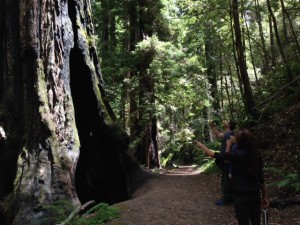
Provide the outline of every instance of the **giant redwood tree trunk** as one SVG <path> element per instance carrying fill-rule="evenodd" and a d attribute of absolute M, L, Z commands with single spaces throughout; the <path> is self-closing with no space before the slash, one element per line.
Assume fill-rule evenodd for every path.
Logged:
<path fill-rule="evenodd" d="M 129 194 L 129 178 L 125 172 L 129 164 L 123 163 L 128 159 L 126 154 L 127 142 L 127 137 L 113 125 L 114 115 L 105 99 L 105 94 L 93 38 L 93 28 L 91 20 L 90 0 L 60 0 L 54 1 L 18 0 L 0 0 L 0 119 L 7 136 L 7 140 L 0 140 L 0 224 L 45 224 L 41 220 L 50 217 L 45 206 L 62 199 L 70 202 L 75 206 L 92 199 L 101 202 L 113 203 L 127 199 Z"/>

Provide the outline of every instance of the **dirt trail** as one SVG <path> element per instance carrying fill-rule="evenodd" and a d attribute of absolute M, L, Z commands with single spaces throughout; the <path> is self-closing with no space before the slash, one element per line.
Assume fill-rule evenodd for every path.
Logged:
<path fill-rule="evenodd" d="M 218 176 L 206 175 L 197 173 L 194 167 L 186 166 L 169 170 L 161 171 L 161 174 L 156 174 L 134 193 L 133 199 L 113 205 L 119 209 L 121 213 L 120 217 L 108 223 L 108 225 L 202 225 L 237 225 L 232 206 L 216 206 L 214 202 L 219 197 L 220 191 L 220 179 Z M 280 211 L 273 209 L 270 210 L 271 221 L 270 225 L 275 225 L 292 224 L 290 225 L 300 224 L 300 210 L 299 206 L 295 206 L 292 212 L 284 210 Z M 293 214 L 294 219 L 287 215 L 287 211 Z M 287 223 L 282 221 L 287 220 Z"/>

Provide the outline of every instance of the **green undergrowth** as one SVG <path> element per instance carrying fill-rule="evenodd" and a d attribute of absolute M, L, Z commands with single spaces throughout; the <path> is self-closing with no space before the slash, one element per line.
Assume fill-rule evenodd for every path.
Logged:
<path fill-rule="evenodd" d="M 276 179 L 272 179 L 275 180 L 266 185 L 271 188 L 277 188 L 279 192 L 280 191 L 287 194 L 299 194 L 300 192 L 300 176 L 298 173 L 288 172 L 285 171 L 277 168 L 271 167 L 267 167 L 266 166 L 265 171 L 269 176 L 270 177 L 280 177 Z"/>
<path fill-rule="evenodd" d="M 60 224 L 64 222 L 67 225 L 104 225 L 109 221 L 119 216 L 119 210 L 105 203 L 100 203 L 94 206 L 81 215 L 76 215 L 71 219 L 66 222 L 69 215 L 76 210 L 74 206 L 71 202 L 62 200 L 54 203 L 45 207 L 45 210 L 47 210 L 51 216 L 47 218 L 40 220 L 40 222 L 44 222 L 54 224 Z M 35 223 L 31 224 L 35 225 Z"/>
<path fill-rule="evenodd" d="M 182 165 L 194 165 L 194 164 L 202 168 L 200 168 L 202 172 L 207 173 L 215 173 L 219 172 L 219 170 L 216 166 L 213 159 L 209 158 L 201 149 L 195 146 L 192 142 L 187 141 L 185 142 L 181 142 L 177 143 L 176 148 L 173 146 L 170 148 L 165 150 L 161 155 L 160 161 L 163 168 L 167 167 L 168 163 L 169 164 L 175 165 L 173 164 Z M 216 151 L 220 148 L 220 143 L 216 141 L 217 142 L 210 142 L 204 143 L 207 147 Z"/>
<path fill-rule="evenodd" d="M 119 212 L 118 209 L 115 208 L 110 206 L 109 205 L 104 203 L 100 203 L 89 210 L 80 218 L 77 220 L 75 224 L 78 225 L 103 225 L 107 222 L 119 216 Z"/>
<path fill-rule="evenodd" d="M 206 162 L 200 167 L 200 171 L 201 173 L 210 174 L 215 174 L 220 173 L 220 169 L 217 167 L 215 162 L 214 159 L 208 158 L 206 158 Z"/>

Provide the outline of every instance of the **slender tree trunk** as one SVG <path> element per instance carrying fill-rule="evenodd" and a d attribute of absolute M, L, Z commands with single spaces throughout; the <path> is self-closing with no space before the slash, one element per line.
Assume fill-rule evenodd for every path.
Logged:
<path fill-rule="evenodd" d="M 256 110 L 253 108 L 255 105 L 254 99 L 249 79 L 245 58 L 245 54 L 244 47 L 242 43 L 242 39 L 239 20 L 238 6 L 238 2 L 237 0 L 233 0 L 232 3 L 232 9 L 234 25 L 235 37 L 235 43 L 237 55 L 237 58 L 239 66 L 242 83 L 243 84 L 244 96 L 245 106 L 246 110 L 249 114 L 255 118 L 257 115 Z"/>
<path fill-rule="evenodd" d="M 259 89 L 258 77 L 257 74 L 256 67 L 254 59 L 252 46 L 250 34 L 249 29 L 247 22 L 245 22 L 245 25 L 247 33 L 248 40 L 249 46 L 249 50 L 251 62 L 253 67 L 253 71 L 255 76 L 255 80 L 257 88 Z"/>
<path fill-rule="evenodd" d="M 123 130 L 126 130 L 129 126 L 129 109 L 128 105 L 129 101 L 129 86 L 127 81 L 125 80 L 130 80 L 129 75 L 127 72 L 124 76 L 124 79 L 122 83 L 121 92 L 120 108 L 119 115 L 119 119 L 121 122 Z"/>
<path fill-rule="evenodd" d="M 129 118 L 130 132 L 130 140 L 133 141 L 138 137 L 138 132 L 139 128 L 138 121 L 137 102 L 137 98 L 136 81 L 136 75 L 137 76 L 134 71 L 130 71 L 129 76 L 131 81 L 131 85 L 129 95 L 129 106 L 130 104 L 129 114 L 130 120 Z M 129 37 L 130 35 L 129 44 L 129 53 L 133 52 L 138 41 L 138 24 L 137 9 L 137 5 L 135 0 L 129 2 L 128 6 L 129 22 Z"/>
<path fill-rule="evenodd" d="M 287 28 L 286 16 L 284 4 L 283 0 L 280 0 L 281 7 L 282 17 L 281 15 L 282 19 L 282 20 L 283 37 L 284 37 L 283 43 L 286 43 L 286 45 L 289 41 L 288 33 Z"/>
<path fill-rule="evenodd" d="M 228 102 L 229 110 L 230 114 L 230 118 L 233 118 L 233 102 L 231 100 L 231 96 L 229 90 L 233 88 L 231 86 L 230 88 L 228 84 L 228 75 L 231 76 L 233 75 L 230 73 L 228 74 L 227 75 L 227 76 L 223 76 L 222 79 L 223 80 L 224 78 L 225 89 L 226 95 Z M 223 71 L 223 67 L 224 61 L 222 56 L 221 59 L 222 59 L 220 64 L 220 68 L 222 68 L 221 71 Z"/>
<path fill-rule="evenodd" d="M 154 96 L 154 74 L 149 73 L 148 71 L 150 64 L 152 61 L 154 52 L 146 50 L 140 50 L 144 52 L 139 59 L 137 63 L 138 76 L 139 86 L 138 88 L 139 92 L 138 99 L 139 113 L 138 111 L 139 124 L 135 128 L 136 138 L 140 139 L 139 143 L 136 147 L 136 152 L 137 158 L 140 163 L 145 165 L 151 168 L 155 167 L 159 167 L 158 155 L 157 136 L 157 132 L 154 132 L 156 127 L 155 107 Z M 153 23 L 155 16 L 152 11 L 154 2 L 149 1 L 145 0 L 139 0 L 138 3 L 137 20 L 138 24 L 137 35 L 137 41 L 142 41 L 148 37 L 152 37 L 153 31 Z M 154 160 L 150 160 L 151 157 Z"/>
<path fill-rule="evenodd" d="M 287 17 L 290 25 L 290 28 L 292 32 L 293 36 L 293 40 L 295 43 L 298 55 L 299 58 L 300 56 L 300 46 L 296 32 L 293 26 L 293 24 L 291 20 L 289 15 L 287 13 Z"/>
<path fill-rule="evenodd" d="M 283 61 L 286 71 L 289 82 L 290 81 L 293 79 L 293 76 L 291 71 L 287 60 L 284 52 L 283 47 L 279 33 L 277 23 L 277 21 L 272 9 L 270 2 L 270 0 L 267 0 L 267 5 L 270 16 L 272 20 L 275 34 L 277 42 L 277 45 Z"/>
<path fill-rule="evenodd" d="M 220 83 L 220 87 L 223 87 L 223 78 L 225 77 L 223 69 L 223 57 L 222 52 L 220 52 L 219 61 L 219 69 L 220 73 L 219 71 L 220 77 L 219 76 Z M 224 107 L 224 95 L 222 90 L 220 96 L 221 105 L 221 109 L 225 108 Z M 221 46 L 223 47 L 222 44 Z"/>
<path fill-rule="evenodd" d="M 119 118 L 121 122 L 122 126 L 124 130 L 129 130 L 130 138 L 131 140 L 132 138 L 131 132 L 132 128 L 130 125 L 131 119 L 130 109 L 131 110 L 130 102 L 133 97 L 131 92 L 132 89 L 130 88 L 131 84 L 130 80 L 132 75 L 130 70 L 124 72 L 121 90 L 120 112 L 120 114 Z M 135 14 L 133 13 L 129 13 L 131 9 L 134 9 L 134 5 L 132 3 L 128 2 L 122 2 L 122 7 L 128 12 L 124 18 L 123 18 L 125 22 L 126 26 L 127 34 L 122 44 L 122 48 L 124 49 L 125 54 L 129 57 L 134 48 L 134 44 L 130 42 L 134 40 L 134 29 L 133 25 L 135 20 Z M 126 65 L 122 64 L 121 66 L 125 67 Z"/>
<path fill-rule="evenodd" d="M 105 98 L 105 92 L 93 38 L 93 26 L 91 22 L 90 0 L 48 1 L 12 1 L 0 0 L 1 11 L 0 22 L 1 31 L 0 36 L 0 79 L 1 83 L 0 96 L 1 119 L 8 137 L 0 146 L 0 224 L 18 225 L 29 224 L 45 224 L 44 219 L 52 217 L 51 212 L 44 207 L 58 200 L 66 200 L 75 206 L 92 199 L 98 202 L 112 203 L 128 199 L 130 190 L 129 179 L 124 169 L 129 159 L 126 152 L 128 143 L 127 136 L 114 126 L 115 116 Z M 55 224 L 50 219 L 47 224 Z"/>
<path fill-rule="evenodd" d="M 101 56 L 104 60 L 108 57 L 110 41 L 109 43 L 109 29 L 110 25 L 109 14 L 109 4 L 107 0 L 101 0 L 101 3 L 102 9 L 104 13 L 102 16 L 101 27 L 102 27 L 101 32 L 101 42 L 102 40 L 101 46 L 101 50 L 100 52 Z"/>
<path fill-rule="evenodd" d="M 270 15 L 269 16 L 269 23 L 270 37 L 270 41 L 271 57 L 271 62 L 272 62 L 271 66 L 274 67 L 275 67 L 276 63 L 276 59 L 275 46 L 274 34 L 273 29 L 272 19 Z"/>
<path fill-rule="evenodd" d="M 238 94 L 240 94 L 242 97 L 242 93 L 241 92 L 239 93 L 237 89 L 235 85 L 235 83 L 233 79 L 232 71 L 232 67 L 230 63 L 228 63 L 229 72 L 230 78 L 230 86 L 232 87 L 231 90 L 231 94 L 232 98 L 231 102 L 233 103 L 233 107 L 235 106 L 234 101 L 237 98 L 234 98 L 234 96 L 238 96 Z M 237 102 L 239 106 L 240 109 L 242 106 L 241 101 L 237 101 Z"/>
<path fill-rule="evenodd" d="M 270 66 L 269 57 L 266 46 L 263 29 L 262 24 L 262 20 L 260 12 L 260 8 L 259 1 L 257 0 L 255 0 L 255 4 L 256 14 L 257 19 L 256 19 L 259 29 L 259 33 L 261 41 L 263 53 L 263 72 L 266 73 L 270 70 Z"/>
<path fill-rule="evenodd" d="M 115 0 L 110 0 L 109 3 L 109 25 L 110 23 L 109 32 L 109 41 L 110 39 L 109 45 L 109 49 L 112 54 L 115 52 L 116 40 L 116 20 L 114 11 L 115 7 Z"/>
<path fill-rule="evenodd" d="M 210 94 L 213 100 L 212 101 L 212 106 L 215 111 L 219 111 L 220 109 L 220 103 L 218 91 L 217 82 L 216 59 L 217 57 L 215 54 L 214 46 L 213 42 L 214 38 L 214 34 L 212 34 L 213 30 L 211 26 L 208 21 L 208 23 L 206 23 L 205 38 L 205 55 L 207 70 L 207 75 L 208 81 L 211 87 L 210 90 Z"/>
<path fill-rule="evenodd" d="M 293 40 L 295 43 L 298 56 L 299 58 L 300 54 L 300 47 L 297 35 L 292 22 L 290 17 L 285 7 L 284 2 L 285 1 L 281 0 L 282 12 L 283 10 L 284 15 L 286 15 L 286 17 L 288 20 L 290 27 L 293 37 Z"/>
<path fill-rule="evenodd" d="M 234 49 L 233 52 L 233 56 L 235 63 L 236 71 L 238 79 L 240 92 L 241 92 L 242 96 L 244 95 L 243 92 L 244 92 L 242 82 L 239 66 L 237 53 Z M 233 12 L 232 13 L 233 9 L 232 4 L 231 4 L 230 5 L 230 26 L 231 36 L 233 47 L 236 44 L 234 31 Z M 232 0 L 228 0 L 231 1 L 229 2 L 232 3 Z"/>

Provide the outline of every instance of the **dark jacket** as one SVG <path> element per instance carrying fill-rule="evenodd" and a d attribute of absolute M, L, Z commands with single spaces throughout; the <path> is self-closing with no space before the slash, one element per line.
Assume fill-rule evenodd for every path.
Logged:
<path fill-rule="evenodd" d="M 229 160 L 232 172 L 232 179 L 231 184 L 232 192 L 241 194 L 245 193 L 256 193 L 260 191 L 260 185 L 264 183 L 263 166 L 262 161 L 260 155 L 257 161 L 257 165 L 255 170 L 250 168 L 250 157 L 249 153 L 245 150 L 241 149 L 237 149 L 236 151 L 232 151 L 229 153 L 215 153 L 214 156 L 217 159 Z"/>

